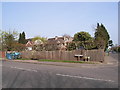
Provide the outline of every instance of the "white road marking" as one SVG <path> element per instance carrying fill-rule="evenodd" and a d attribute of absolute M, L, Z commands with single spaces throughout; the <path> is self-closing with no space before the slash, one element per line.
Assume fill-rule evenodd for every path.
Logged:
<path fill-rule="evenodd" d="M 96 80 L 103 81 L 113 82 L 115 81 L 109 80 L 99 79 L 86 77 L 76 76 L 67 75 L 61 74 L 56 74 L 56 75 L 65 77 L 69 77 L 80 78 L 92 80 Z"/>
<path fill-rule="evenodd" d="M 15 67 L 11 66 L 11 68 L 20 69 L 21 70 L 30 71 L 37 72 L 37 70 L 27 69 Z"/>

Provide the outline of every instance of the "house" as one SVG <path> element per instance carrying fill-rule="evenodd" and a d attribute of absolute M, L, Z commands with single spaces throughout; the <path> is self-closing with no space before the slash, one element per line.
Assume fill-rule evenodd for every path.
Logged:
<path fill-rule="evenodd" d="M 33 42 L 29 40 L 26 44 L 25 47 L 26 45 L 26 50 L 32 50 L 33 44 Z"/>
<path fill-rule="evenodd" d="M 44 43 L 40 40 L 35 40 L 33 43 L 32 39 L 28 39 L 28 41 L 26 45 L 26 49 L 27 48 L 26 50 L 31 50 L 35 49 L 33 47 L 37 48 L 34 50 L 38 50 L 42 51 L 43 49 L 47 51 L 61 50 L 67 50 L 66 46 L 71 42 L 72 42 L 73 38 L 74 37 L 69 37 L 65 36 L 61 37 L 56 36 L 53 38 L 49 38 L 46 43 Z"/>
<path fill-rule="evenodd" d="M 67 36 L 60 37 L 56 36 L 53 38 L 49 38 L 47 41 L 46 45 L 44 46 L 46 46 L 46 50 L 50 51 L 49 50 L 51 51 L 52 50 L 66 50 L 67 48 L 66 47 L 68 43 L 72 42 L 73 38 L 71 37 L 65 37 Z"/>
<path fill-rule="evenodd" d="M 31 41 L 33 40 L 31 39 L 27 39 L 28 42 L 26 44 L 26 50 L 30 50 L 28 51 L 33 50 L 33 46 L 35 46 L 36 44 L 36 46 L 39 45 L 43 44 L 44 43 L 40 40 Z"/>

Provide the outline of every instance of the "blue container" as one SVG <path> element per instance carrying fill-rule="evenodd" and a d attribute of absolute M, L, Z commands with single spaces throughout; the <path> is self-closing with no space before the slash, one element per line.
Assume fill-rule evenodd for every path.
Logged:
<path fill-rule="evenodd" d="M 6 53 L 6 58 L 11 60 L 12 58 L 13 60 L 13 57 L 11 53 Z"/>
<path fill-rule="evenodd" d="M 15 52 L 13 56 L 14 56 L 14 59 L 18 59 L 20 54 L 19 52 Z"/>
<path fill-rule="evenodd" d="M 17 52 L 13 53 L 6 53 L 6 58 L 10 60 L 13 59 L 18 59 L 21 53 Z"/>

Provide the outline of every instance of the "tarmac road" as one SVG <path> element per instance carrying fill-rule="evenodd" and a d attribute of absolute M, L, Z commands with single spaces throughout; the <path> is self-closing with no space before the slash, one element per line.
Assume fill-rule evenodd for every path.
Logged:
<path fill-rule="evenodd" d="M 5 88 L 117 88 L 118 86 L 118 69 L 116 65 L 110 65 L 98 66 L 94 65 L 89 67 L 90 66 L 78 67 L 71 67 L 61 66 L 37 64 L 25 63 L 17 62 L 13 62 L 3 61 L 2 64 L 2 87 Z"/>
<path fill-rule="evenodd" d="M 118 61 L 119 60 L 120 60 L 119 58 L 120 54 L 120 53 L 109 53 L 110 56 L 114 58 L 114 59 Z"/>

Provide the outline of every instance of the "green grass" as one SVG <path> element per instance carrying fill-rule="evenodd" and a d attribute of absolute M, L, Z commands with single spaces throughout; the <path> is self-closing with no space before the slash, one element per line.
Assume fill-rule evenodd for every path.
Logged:
<path fill-rule="evenodd" d="M 29 60 L 31 59 L 22 58 L 20 58 L 18 59 L 15 60 Z"/>
<path fill-rule="evenodd" d="M 96 64 L 93 62 L 87 61 L 89 62 L 81 61 L 73 61 L 61 60 L 52 60 L 46 59 L 42 59 L 37 61 L 43 61 L 47 62 L 45 61 L 50 62 L 60 62 L 73 63 L 81 63 L 92 64 Z"/>
<path fill-rule="evenodd" d="M 36 61 L 50 62 L 58 62 L 71 63 L 78 63 L 91 64 L 97 64 L 95 62 L 87 61 L 88 62 L 84 61 L 75 61 L 63 60 L 55 60 L 45 59 L 41 59 Z M 18 60 L 32 60 L 30 59 L 21 58 L 19 59 L 15 59 Z"/>

